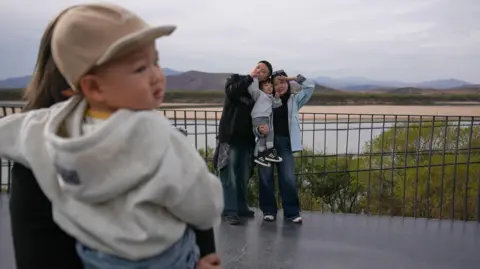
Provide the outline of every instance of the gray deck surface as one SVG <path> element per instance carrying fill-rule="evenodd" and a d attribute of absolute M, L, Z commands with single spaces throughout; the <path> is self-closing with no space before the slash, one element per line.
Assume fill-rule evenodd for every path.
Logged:
<path fill-rule="evenodd" d="M 231 226 L 223 224 L 218 228 L 217 235 L 219 254 L 221 255 L 224 268 L 250 268 L 263 269 L 270 268 L 327 269 L 430 269 L 480 269 L 480 225 L 476 223 L 456 222 L 407 218 L 375 217 L 312 213 L 304 212 L 304 225 L 300 226 L 285 223 L 280 219 L 275 223 L 263 223 L 260 218 L 254 219 L 242 226 Z M 0 269 L 14 269 L 13 253 L 11 242 L 8 209 L 8 202 L 4 194 L 0 206 Z"/>

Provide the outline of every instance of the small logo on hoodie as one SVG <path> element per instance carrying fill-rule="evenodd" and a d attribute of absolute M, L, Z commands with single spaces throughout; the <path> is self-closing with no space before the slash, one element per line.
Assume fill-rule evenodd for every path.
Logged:
<path fill-rule="evenodd" d="M 58 174 L 63 181 L 68 184 L 75 185 L 80 185 L 81 183 L 80 179 L 77 172 L 74 170 L 70 170 L 62 167 L 57 164 L 56 165 L 55 164 L 56 168 Z"/>

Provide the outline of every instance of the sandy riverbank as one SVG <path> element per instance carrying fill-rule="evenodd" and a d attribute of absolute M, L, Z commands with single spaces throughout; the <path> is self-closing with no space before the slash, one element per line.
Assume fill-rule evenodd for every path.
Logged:
<path fill-rule="evenodd" d="M 383 115 L 387 115 L 388 118 L 399 117 L 405 117 L 408 115 L 417 116 L 471 116 L 480 117 L 480 106 L 305 106 L 300 110 L 304 114 L 299 117 L 302 119 L 310 120 L 314 119 L 321 120 L 326 118 L 331 120 L 337 118 L 337 113 L 339 118 L 359 118 L 361 114 L 363 119 L 370 119 L 372 114 L 376 118 L 383 118 Z M 220 119 L 221 113 L 221 107 L 208 107 L 206 108 L 197 108 L 165 109 L 164 113 L 170 118 L 185 119 Z"/>
<path fill-rule="evenodd" d="M 326 119 L 337 119 L 337 113 L 339 118 L 347 118 L 349 114 L 351 119 L 359 118 L 361 114 L 363 119 L 370 119 L 372 114 L 377 118 L 383 118 L 383 114 L 390 118 L 395 117 L 396 114 L 399 117 L 406 117 L 406 115 L 419 116 L 471 116 L 480 117 L 480 106 L 457 106 L 453 105 L 443 106 L 396 106 L 368 105 L 366 106 L 306 106 L 301 109 L 302 114 L 300 117 L 307 120 L 315 119 L 319 120 Z M 168 118 L 175 119 L 209 119 L 211 120 L 220 119 L 222 107 L 201 107 L 201 105 L 211 106 L 211 104 L 186 104 L 184 108 L 172 108 L 183 104 L 164 104 L 161 108 Z M 11 109 L 7 109 L 7 114 L 10 114 L 15 110 Z M 0 115 L 3 116 L 3 112 L 0 108 Z M 15 109 L 17 113 L 21 109 Z M 196 107 L 187 107 L 192 105 Z"/>

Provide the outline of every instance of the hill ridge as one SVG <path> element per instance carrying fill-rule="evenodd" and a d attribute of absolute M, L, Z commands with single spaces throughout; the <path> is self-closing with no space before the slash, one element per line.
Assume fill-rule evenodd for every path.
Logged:
<path fill-rule="evenodd" d="M 417 83 L 389 82 L 395 85 L 378 85 L 372 80 L 364 79 L 360 77 L 346 77 L 345 80 L 361 82 L 366 83 L 352 84 L 349 86 L 338 85 L 338 79 L 326 77 L 318 77 L 314 80 L 316 83 L 316 91 L 327 93 L 357 92 L 362 93 L 378 93 L 413 94 L 476 94 L 480 93 L 480 84 L 473 84 L 452 78 L 421 82 Z M 231 72 L 218 73 L 214 73 L 197 70 L 179 71 L 168 68 L 162 68 L 167 78 L 167 89 L 174 91 L 223 91 L 226 78 L 232 74 Z M 25 88 L 30 80 L 31 76 L 21 76 L 8 78 L 0 81 L 0 89 L 5 88 Z M 444 88 L 449 82 L 450 87 Z"/>

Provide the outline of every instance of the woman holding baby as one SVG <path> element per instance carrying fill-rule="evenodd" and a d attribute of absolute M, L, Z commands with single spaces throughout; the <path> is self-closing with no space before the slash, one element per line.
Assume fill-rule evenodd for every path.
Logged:
<path fill-rule="evenodd" d="M 300 108 L 308 102 L 314 90 L 315 84 L 301 75 L 294 77 L 289 77 L 283 70 L 272 72 L 271 63 L 260 60 L 249 75 L 232 75 L 227 81 L 225 89 L 226 97 L 219 129 L 219 143 L 216 151 L 215 164 L 224 188 L 225 209 L 223 215 L 226 222 L 233 225 L 240 224 L 240 217 L 253 216 L 246 203 L 246 181 L 250 175 L 251 163 L 253 159 L 258 164 L 259 178 L 259 192 L 260 208 L 263 212 L 263 220 L 268 221 L 275 221 L 278 209 L 275 196 L 274 167 L 277 169 L 280 192 L 285 220 L 298 224 L 302 223 L 293 157 L 293 153 L 302 150 L 301 133 L 298 116 Z M 301 91 L 294 93 L 291 89 L 291 83 L 298 83 L 301 87 Z M 269 96 L 272 101 L 272 106 L 265 105 L 267 97 L 260 98 L 264 93 Z M 262 122 L 255 119 L 258 115 L 269 118 Z M 273 84 L 274 92 L 267 91 L 269 82 Z M 254 134 L 257 138 L 257 144 L 254 151 L 255 139 Z M 257 152 L 252 160 L 253 152 Z M 264 145 L 259 143 L 263 141 Z"/>
<path fill-rule="evenodd" d="M 293 153 L 302 150 L 301 133 L 299 121 L 299 110 L 308 102 L 312 95 L 315 87 L 313 81 L 307 79 L 301 75 L 290 77 L 282 70 L 271 73 L 274 90 L 280 97 L 282 105 L 273 109 L 274 147 L 278 156 L 283 161 L 279 162 L 272 162 L 270 167 L 262 165 L 258 166 L 259 178 L 259 202 L 263 215 L 264 221 L 275 221 L 278 209 L 275 196 L 274 166 L 276 166 L 280 193 L 282 200 L 283 214 L 285 220 L 296 224 L 302 223 L 295 171 Z M 301 87 L 301 91 L 294 93 L 291 88 L 291 83 L 298 83 Z"/>

